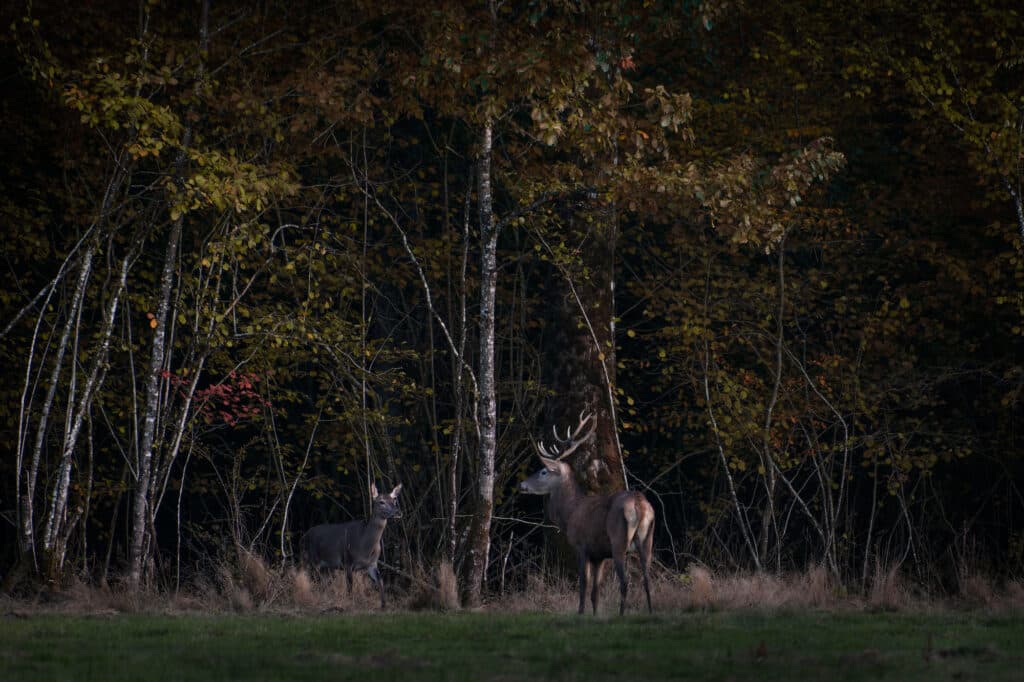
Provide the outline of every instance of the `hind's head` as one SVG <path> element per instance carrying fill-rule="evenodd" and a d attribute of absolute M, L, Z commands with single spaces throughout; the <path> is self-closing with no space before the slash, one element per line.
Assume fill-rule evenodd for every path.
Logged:
<path fill-rule="evenodd" d="M 371 483 L 370 490 L 372 510 L 373 516 L 384 520 L 401 517 L 401 512 L 398 502 L 398 496 L 402 488 L 401 484 L 397 485 L 390 493 L 385 495 L 379 494 L 375 483 Z"/>

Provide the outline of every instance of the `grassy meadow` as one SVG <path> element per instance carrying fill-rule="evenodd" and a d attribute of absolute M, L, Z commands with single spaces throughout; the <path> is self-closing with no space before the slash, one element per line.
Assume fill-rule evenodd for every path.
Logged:
<path fill-rule="evenodd" d="M 850 611 L 673 611 L 646 615 L 579 617 L 565 613 L 415 613 L 411 612 L 241 615 L 37 614 L 10 612 L 0 618 L 0 677 L 5 680 L 256 680 L 410 680 L 583 680 L 628 679 L 771 680 L 1018 680 L 1024 665 L 1024 616 L 967 611 L 912 613 Z"/>

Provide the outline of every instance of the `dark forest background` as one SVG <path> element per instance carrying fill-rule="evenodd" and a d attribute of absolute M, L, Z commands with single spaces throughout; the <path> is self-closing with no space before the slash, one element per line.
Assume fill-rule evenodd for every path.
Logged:
<path fill-rule="evenodd" d="M 593 411 L 598 433 L 572 460 L 591 490 L 641 489 L 657 509 L 656 560 L 675 573 L 696 561 L 723 570 L 789 571 L 820 564 L 850 588 L 866 589 L 880 570 L 898 569 L 929 590 L 952 590 L 966 570 L 1018 578 L 1024 557 L 1022 427 L 1024 288 L 1024 19 L 1017 1 L 730 2 L 532 1 L 161 2 L 10 3 L 1 10 L 0 307 L 0 569 L 9 588 L 41 580 L 176 586 L 240 547 L 276 562 L 294 562 L 301 532 L 317 523 L 365 516 L 369 483 L 403 484 L 402 515 L 385 533 L 387 561 L 407 567 L 451 559 L 470 604 L 505 580 L 519 586 L 550 561 L 540 500 L 514 495 L 515 484 L 536 465 L 536 444 Z"/>

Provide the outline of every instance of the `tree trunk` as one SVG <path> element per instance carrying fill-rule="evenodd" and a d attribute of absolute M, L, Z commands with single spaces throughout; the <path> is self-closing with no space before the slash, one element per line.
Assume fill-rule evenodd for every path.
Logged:
<path fill-rule="evenodd" d="M 50 415 L 68 343 L 83 300 L 92 268 L 93 257 L 98 243 L 92 240 L 82 257 L 82 263 L 67 323 L 60 339 L 50 378 L 50 384 L 40 414 L 40 419 L 27 475 L 25 490 L 21 498 L 21 508 L 20 549 L 24 560 L 30 560 L 35 564 L 35 538 L 34 501 L 40 461 Z"/>
<path fill-rule="evenodd" d="M 774 344 L 774 359 L 772 389 L 766 408 L 762 436 L 761 453 L 765 499 L 762 515 L 759 555 L 761 566 L 769 565 L 770 536 L 775 532 L 776 552 L 776 570 L 781 570 L 781 539 L 778 534 L 775 506 L 777 481 L 776 468 L 772 443 L 772 431 L 774 424 L 774 410 L 779 400 L 783 374 L 783 357 L 785 345 L 785 317 L 786 311 L 785 282 L 785 248 L 786 233 L 784 232 L 777 247 L 778 279 L 778 307 L 776 313 L 776 336 Z"/>
<path fill-rule="evenodd" d="M 480 426 L 478 473 L 475 510 L 468 541 L 469 551 L 464 602 L 469 608 L 480 605 L 482 586 L 486 571 L 490 545 L 490 530 L 493 508 L 494 477 L 497 433 L 495 358 L 495 313 L 497 274 L 497 232 L 492 210 L 491 157 L 493 138 L 493 124 L 489 121 L 484 127 L 479 165 L 479 216 L 481 243 L 480 296 L 479 322 L 480 326 L 479 391 L 477 407 Z"/>
<path fill-rule="evenodd" d="M 118 282 L 108 304 L 100 337 L 101 341 L 76 408 L 68 407 L 71 418 L 63 446 L 60 465 L 52 496 L 44 538 L 44 546 L 47 555 L 48 569 L 52 576 L 59 574 L 63 567 L 64 555 L 59 542 L 66 519 L 72 460 L 84 420 L 91 408 L 93 396 L 98 393 L 105 380 L 110 343 L 120 298 L 126 286 L 127 274 L 135 254 L 131 249 L 121 262 Z"/>
<path fill-rule="evenodd" d="M 447 557 L 453 567 L 457 566 L 456 555 L 458 544 L 458 524 L 457 520 L 460 491 L 460 454 L 466 442 L 463 423 L 463 414 L 466 403 L 465 386 L 465 352 L 468 332 L 467 321 L 467 272 L 470 243 L 470 199 L 471 191 L 468 186 L 466 190 L 464 213 L 464 224 L 459 281 L 459 341 L 457 358 L 453 356 L 452 371 L 454 378 L 455 408 L 455 425 L 451 446 L 451 455 L 448 473 L 449 480 L 448 539 Z"/>
<path fill-rule="evenodd" d="M 156 324 L 150 361 L 146 378 L 146 392 L 145 413 L 139 451 L 136 486 L 132 514 L 128 580 L 131 590 L 139 587 L 148 547 L 146 531 L 149 526 L 150 486 L 157 420 L 160 409 L 160 373 L 167 359 L 167 334 L 172 292 L 175 284 L 175 268 L 183 227 L 183 215 L 179 214 L 172 224 L 160 280 L 160 295 L 155 320 Z M 209 0 L 204 0 L 201 7 L 200 32 L 200 58 L 197 75 L 196 96 L 204 77 L 204 61 L 208 46 Z M 182 189 L 184 185 L 183 173 L 193 133 L 191 122 L 185 127 L 181 146 L 175 158 L 175 180 Z M 191 108 L 186 119 L 190 120 L 194 112 Z"/>
<path fill-rule="evenodd" d="M 573 458 L 588 490 L 602 494 L 627 488 L 619 445 L 613 399 L 615 387 L 614 274 L 615 231 L 612 225 L 593 225 L 587 233 L 575 234 L 575 221 L 570 221 L 570 229 L 576 243 L 583 243 L 588 276 L 577 277 L 563 269 L 548 285 L 558 303 L 552 307 L 548 328 L 552 330 L 547 347 L 548 376 L 556 397 L 548 405 L 546 416 L 548 424 L 562 430 L 577 423 L 582 411 L 594 412 L 597 424 L 595 439 L 580 446 Z"/>
<path fill-rule="evenodd" d="M 160 410 L 160 373 L 164 366 L 167 352 L 166 344 L 167 326 L 172 293 L 175 281 L 174 275 L 178 246 L 182 232 L 183 218 L 179 216 L 173 223 L 166 250 L 161 279 L 160 297 L 155 318 L 156 324 L 150 361 L 147 371 L 145 412 L 136 473 L 136 486 L 132 515 L 129 557 L 129 585 L 134 589 L 139 586 L 145 559 L 146 531 L 148 524 L 149 490 L 157 416 Z"/>

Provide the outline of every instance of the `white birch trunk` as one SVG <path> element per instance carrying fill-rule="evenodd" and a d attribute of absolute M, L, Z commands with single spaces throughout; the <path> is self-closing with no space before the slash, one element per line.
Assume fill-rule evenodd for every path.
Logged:
<path fill-rule="evenodd" d="M 60 465 L 52 496 L 44 538 L 44 547 L 48 555 L 52 552 L 62 532 L 67 514 L 68 494 L 73 457 L 84 420 L 90 409 L 93 398 L 100 389 L 105 379 L 111 338 L 120 298 L 125 288 L 128 273 L 134 254 L 130 252 L 122 260 L 117 287 L 112 294 L 105 313 L 103 328 L 100 335 L 101 341 L 84 388 L 79 398 L 63 444 Z M 63 565 L 64 556 L 58 552 L 58 556 L 49 556 L 50 570 L 59 572 Z"/>
<path fill-rule="evenodd" d="M 488 121 L 483 130 L 479 170 L 479 218 L 481 239 L 480 300 L 479 324 L 480 328 L 479 391 L 477 409 L 480 425 L 479 459 L 475 509 L 469 541 L 469 562 L 466 586 L 466 602 L 471 608 L 480 604 L 482 587 L 486 572 L 490 543 L 490 531 L 493 509 L 494 474 L 497 430 L 495 359 L 495 314 L 497 271 L 496 253 L 498 236 L 493 215 L 491 177 L 491 156 L 493 140 L 493 123 Z"/>
<path fill-rule="evenodd" d="M 154 319 L 156 323 L 150 361 L 147 369 L 145 410 L 141 434 L 130 538 L 128 583 L 131 589 L 137 589 L 140 584 L 148 546 L 146 531 L 149 526 L 151 497 L 150 492 L 154 445 L 161 405 L 161 388 L 160 373 L 166 364 L 167 354 L 168 320 L 171 307 L 171 296 L 175 282 L 175 268 L 183 227 L 183 215 L 173 221 L 160 280 L 160 297 Z M 204 61 L 208 46 L 209 0 L 204 0 L 201 7 L 200 32 L 200 62 L 197 75 L 196 96 L 204 76 Z M 182 177 L 193 132 L 192 125 L 188 124 L 185 129 L 181 145 L 175 160 L 176 182 L 183 184 Z"/>
<path fill-rule="evenodd" d="M 67 323 L 61 337 L 51 373 L 49 386 L 41 411 L 28 471 L 26 473 L 26 485 L 21 500 L 21 522 L 20 547 L 23 554 L 31 553 L 35 561 L 35 537 L 34 502 L 38 477 L 38 472 L 48 424 L 70 336 L 82 304 L 90 275 L 97 242 L 92 241 L 82 257 L 82 263 Z"/>
<path fill-rule="evenodd" d="M 146 543 L 145 533 L 148 526 L 148 518 L 150 478 L 158 414 L 160 410 L 160 373 L 164 366 L 166 357 L 167 324 L 170 308 L 178 246 L 182 234 L 183 218 L 179 217 L 173 224 L 166 251 L 160 282 L 160 297 L 155 318 L 156 323 L 150 360 L 147 370 L 145 410 L 139 452 L 139 459 L 136 470 L 136 486 L 132 511 L 131 534 L 129 553 L 129 586 L 137 588 L 141 579 Z"/>

